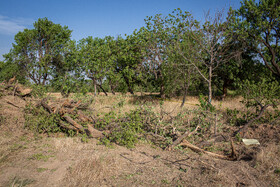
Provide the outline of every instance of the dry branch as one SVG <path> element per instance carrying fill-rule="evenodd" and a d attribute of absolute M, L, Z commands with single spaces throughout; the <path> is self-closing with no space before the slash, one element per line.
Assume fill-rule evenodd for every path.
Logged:
<path fill-rule="evenodd" d="M 196 132 L 198 130 L 199 126 L 197 126 L 194 131 L 190 132 L 186 131 L 183 135 L 178 138 L 170 145 L 166 148 L 166 150 L 170 150 L 169 151 L 173 149 L 174 147 L 180 144 L 183 140 L 184 139 L 190 136 Z"/>
<path fill-rule="evenodd" d="M 6 101 L 7 103 L 17 108 L 22 108 L 18 106 L 11 102 L 7 100 Z"/>
<path fill-rule="evenodd" d="M 81 132 L 85 132 L 85 131 L 82 125 L 79 124 L 74 120 L 67 114 L 62 116 L 64 117 L 63 118 L 69 123 L 75 127 Z"/>
<path fill-rule="evenodd" d="M 231 161 L 236 159 L 235 157 L 231 157 L 218 154 L 206 151 L 190 143 L 186 140 L 183 140 L 181 144 L 179 145 L 187 147 L 191 149 L 196 152 L 200 153 L 204 153 L 209 155 L 210 156 L 221 159 L 227 160 L 231 160 Z"/>

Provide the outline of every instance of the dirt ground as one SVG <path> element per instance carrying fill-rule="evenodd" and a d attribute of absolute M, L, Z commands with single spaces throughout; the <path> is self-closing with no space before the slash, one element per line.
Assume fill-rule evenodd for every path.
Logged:
<path fill-rule="evenodd" d="M 37 135 L 32 133 L 24 128 L 24 110 L 26 102 L 18 97 L 8 96 L 2 96 L 0 102 L 0 186 L 121 186 L 280 186 L 280 144 L 279 146 L 280 134 L 279 125 L 260 125 L 253 129 L 249 129 L 248 138 L 255 138 L 259 140 L 262 145 L 250 146 L 246 146 L 241 143 L 237 143 L 236 146 L 241 156 L 237 161 L 229 161 L 214 158 L 204 154 L 199 154 L 194 152 L 189 149 L 181 149 L 170 151 L 166 151 L 147 142 L 141 142 L 134 148 L 130 149 L 116 145 L 112 147 L 107 147 L 99 144 L 99 141 L 95 139 L 90 139 L 88 143 L 82 143 L 80 138 L 70 138 L 59 134 L 54 137 L 49 137 L 45 135 Z M 105 106 L 113 103 L 100 95 L 100 99 L 96 103 L 100 109 Z M 167 111 L 172 106 L 181 104 L 169 100 L 166 104 Z M 189 98 L 186 107 L 193 107 L 197 100 Z M 235 101 L 224 102 L 225 107 L 235 105 Z M 123 110 L 128 110 L 130 106 L 125 106 Z M 224 142 L 224 146 L 229 146 L 229 142 Z M 15 105 L 8 104 L 13 102 Z"/>

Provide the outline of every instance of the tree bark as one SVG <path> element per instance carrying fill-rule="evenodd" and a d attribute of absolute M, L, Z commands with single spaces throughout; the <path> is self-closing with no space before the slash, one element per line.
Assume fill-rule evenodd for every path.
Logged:
<path fill-rule="evenodd" d="M 271 106 L 273 106 L 273 104 L 268 104 L 264 106 L 261 106 L 261 109 L 258 115 L 257 117 L 256 115 L 256 117 L 252 119 L 248 122 L 240 129 L 236 132 L 238 133 L 243 132 L 256 120 L 260 119 L 260 118 L 268 107 Z"/>
<path fill-rule="evenodd" d="M 103 85 L 98 84 L 98 85 L 106 96 L 108 96 L 107 92 L 106 92 L 102 86 Z"/>
<path fill-rule="evenodd" d="M 208 101 L 210 105 L 212 101 L 212 67 L 210 64 L 209 70 L 209 74 L 208 87 L 209 90 Z"/>
<path fill-rule="evenodd" d="M 229 80 L 224 80 L 223 87 L 223 92 L 222 99 L 224 102 L 224 98 L 225 99 L 227 95 L 228 81 Z"/>
<path fill-rule="evenodd" d="M 165 85 L 161 84 L 160 89 L 160 97 L 163 99 L 167 98 L 166 97 L 165 92 L 164 94 L 165 89 L 164 91 L 164 86 Z"/>
<path fill-rule="evenodd" d="M 188 91 L 190 84 L 190 76 L 191 72 L 189 68 L 188 70 L 187 81 L 187 83 L 184 83 L 185 88 L 184 89 L 184 94 L 181 106 L 180 105 L 181 109 L 184 105 L 186 100 L 187 93 L 188 95 Z"/>

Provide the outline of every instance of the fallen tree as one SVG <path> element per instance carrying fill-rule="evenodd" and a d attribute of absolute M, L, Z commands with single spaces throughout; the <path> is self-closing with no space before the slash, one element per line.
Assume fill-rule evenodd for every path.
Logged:
<path fill-rule="evenodd" d="M 58 125 L 63 128 L 66 129 L 70 130 L 74 130 L 78 133 L 86 134 L 90 137 L 95 138 L 101 138 L 104 136 L 102 132 L 94 128 L 93 127 L 93 120 L 85 115 L 82 111 L 78 110 L 79 106 L 79 105 L 83 104 L 80 101 L 76 102 L 67 100 L 59 105 L 54 106 L 47 104 L 47 98 L 40 100 L 40 102 L 36 105 L 37 107 L 41 106 L 50 114 L 58 114 L 60 118 Z M 83 126 L 78 122 L 76 120 L 81 121 L 79 122 L 87 123 L 86 128 Z M 75 116 L 76 118 L 75 120 L 70 116 Z"/>

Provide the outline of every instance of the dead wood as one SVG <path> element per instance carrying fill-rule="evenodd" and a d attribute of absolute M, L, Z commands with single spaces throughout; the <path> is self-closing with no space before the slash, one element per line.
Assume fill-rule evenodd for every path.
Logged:
<path fill-rule="evenodd" d="M 77 128 L 64 122 L 65 121 L 60 120 L 59 122 L 59 126 L 60 126 L 65 129 L 76 131 L 79 130 Z"/>
<path fill-rule="evenodd" d="M 232 157 L 235 161 L 238 157 L 238 152 L 237 154 L 232 138 L 231 140 L 231 150 L 232 148 L 231 159 Z"/>
<path fill-rule="evenodd" d="M 7 100 L 6 101 L 7 103 L 17 108 L 22 108 L 18 106 L 11 102 Z"/>
<path fill-rule="evenodd" d="M 227 160 L 232 160 L 230 161 L 237 159 L 232 157 L 227 156 L 214 153 L 206 151 L 190 143 L 186 140 L 183 140 L 181 144 L 179 145 L 187 147 L 191 149 L 196 152 L 200 153 L 204 153 L 215 158 Z"/>
<path fill-rule="evenodd" d="M 93 138 L 100 138 L 104 137 L 103 133 L 100 131 L 94 128 L 93 128 L 91 124 L 89 124 L 87 125 L 88 129 L 86 129 L 86 131 L 87 135 L 92 137 Z"/>
<path fill-rule="evenodd" d="M 271 106 L 273 106 L 273 104 L 269 104 L 265 105 L 264 106 L 260 104 L 261 108 L 261 109 L 258 115 L 254 118 L 253 118 L 249 121 L 241 128 L 236 132 L 236 134 L 239 133 L 244 133 L 253 122 L 261 118 L 261 117 L 264 113 L 267 108 Z"/>
<path fill-rule="evenodd" d="M 171 150 L 176 146 L 182 142 L 182 140 L 190 136 L 196 132 L 198 130 L 199 126 L 197 126 L 194 131 L 190 132 L 186 131 L 183 135 L 176 139 L 172 144 L 168 146 L 165 150 L 169 150 L 169 151 Z"/>
<path fill-rule="evenodd" d="M 52 108 L 46 103 L 47 99 L 45 98 L 43 99 L 42 99 L 40 103 L 42 107 L 43 106 L 49 113 L 53 113 Z"/>
<path fill-rule="evenodd" d="M 70 113 L 72 115 L 76 115 L 78 120 L 82 121 L 83 122 L 93 122 L 93 120 L 87 116 L 82 112 L 78 110 L 74 110 L 79 106 L 81 102 L 79 102 L 75 103 L 68 100 L 63 103 L 63 104 L 56 107 L 51 106 L 46 103 L 47 99 L 47 98 L 44 99 L 39 102 L 42 107 L 50 113 L 57 114 L 61 115 L 59 116 L 64 119 L 59 121 L 59 125 L 63 128 L 77 131 L 81 133 L 85 133 L 89 136 L 95 138 L 100 138 L 104 136 L 102 132 L 98 130 L 93 128 L 92 124 L 87 124 L 87 128 L 85 128 L 76 121 L 70 117 Z M 70 124 L 68 126 L 67 122 L 68 123 Z M 63 122 L 66 121 L 67 123 Z"/>
<path fill-rule="evenodd" d="M 92 122 L 92 119 L 87 116 L 81 111 L 77 111 L 78 117 L 81 121 L 86 122 Z"/>
<path fill-rule="evenodd" d="M 67 114 L 63 115 L 63 118 L 69 123 L 75 127 L 81 132 L 85 132 L 85 130 L 83 126 L 79 124 L 74 120 Z"/>
<path fill-rule="evenodd" d="M 6 84 L 5 86 L 5 90 L 10 89 L 8 88 L 12 88 L 13 90 L 13 92 L 9 94 L 12 94 L 13 96 L 17 95 L 18 96 L 24 97 L 30 95 L 32 91 L 32 89 L 22 87 L 24 86 L 20 84 L 15 83 L 17 84 Z"/>
<path fill-rule="evenodd" d="M 9 84 L 14 84 L 12 83 L 16 80 L 16 76 L 15 76 L 9 80 L 8 83 Z"/>

